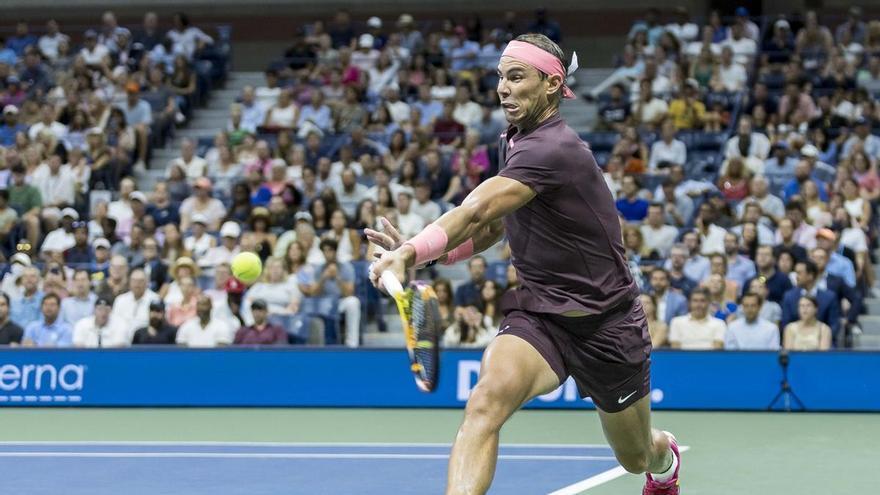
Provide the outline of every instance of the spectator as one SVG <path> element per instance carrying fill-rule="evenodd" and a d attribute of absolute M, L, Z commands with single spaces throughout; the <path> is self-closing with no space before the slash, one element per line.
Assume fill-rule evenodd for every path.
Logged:
<path fill-rule="evenodd" d="M 652 258 L 658 259 L 667 257 L 671 248 L 675 241 L 678 235 L 678 229 L 670 225 L 664 224 L 664 209 L 663 205 L 654 203 L 648 206 L 646 221 L 641 225 L 640 229 L 645 242 L 645 251 L 652 253 Z"/>
<path fill-rule="evenodd" d="M 736 283 L 737 287 L 742 289 L 746 287 L 746 282 L 756 276 L 756 265 L 751 259 L 739 253 L 738 239 L 735 234 L 728 232 L 724 237 L 724 251 L 726 266 L 726 271 L 728 279 Z"/>
<path fill-rule="evenodd" d="M 70 347 L 72 343 L 72 328 L 66 323 L 59 319 L 60 307 L 60 298 L 55 294 L 47 294 L 42 297 L 40 306 L 42 317 L 29 323 L 25 328 L 23 339 L 23 345 L 29 347 Z"/>
<path fill-rule="evenodd" d="M 98 298 L 91 290 L 91 282 L 89 273 L 86 269 L 79 268 L 74 273 L 72 285 L 73 289 L 70 295 L 61 301 L 60 317 L 65 322 L 72 327 L 79 321 L 94 313 L 95 304 Z"/>
<path fill-rule="evenodd" d="M 623 177 L 622 191 L 623 196 L 616 201 L 617 208 L 623 218 L 629 222 L 640 222 L 648 215 L 648 208 L 650 203 L 646 200 L 638 197 L 640 186 L 635 177 L 630 175 Z"/>
<path fill-rule="evenodd" d="M 870 121 L 865 117 L 860 117 L 855 120 L 854 125 L 855 132 L 844 142 L 841 154 L 841 158 L 846 158 L 852 155 L 858 144 L 862 150 L 870 157 L 880 157 L 880 137 L 871 134 L 870 129 Z"/>
<path fill-rule="evenodd" d="M 206 177 L 200 177 L 194 181 L 193 185 L 194 191 L 193 195 L 184 200 L 179 209 L 181 221 L 180 226 L 182 230 L 188 230 L 193 222 L 193 216 L 197 213 L 203 214 L 207 223 L 206 226 L 209 230 L 217 230 L 221 222 L 226 215 L 226 209 L 220 200 L 211 197 L 212 184 L 211 180 Z"/>
<path fill-rule="evenodd" d="M 212 301 L 206 294 L 200 294 L 197 301 L 197 315 L 184 323 L 178 330 L 176 337 L 177 344 L 187 347 L 212 347 L 225 346 L 231 344 L 233 340 L 232 330 L 225 321 L 212 316 Z"/>
<path fill-rule="evenodd" d="M 679 291 L 686 296 L 690 295 L 691 290 L 697 286 L 698 282 L 703 280 L 704 277 L 708 276 L 709 264 L 708 260 L 697 253 L 694 257 L 690 257 L 688 247 L 684 244 L 674 244 L 670 251 L 669 259 L 666 262 L 664 267 L 668 272 L 670 286 Z M 688 275 L 689 273 L 700 279 L 695 279 Z"/>
<path fill-rule="evenodd" d="M 655 128 L 666 117 L 668 110 L 668 104 L 663 100 L 654 96 L 650 79 L 642 79 L 639 84 L 639 94 L 637 100 L 631 104 L 631 113 L 635 123 L 649 129 Z"/>
<path fill-rule="evenodd" d="M 751 172 L 745 167 L 743 158 L 735 157 L 727 161 L 717 182 L 717 186 L 721 193 L 728 202 L 738 202 L 744 199 L 749 193 L 749 180 L 751 177 Z"/>
<path fill-rule="evenodd" d="M 726 326 L 724 321 L 708 315 L 709 295 L 705 289 L 699 288 L 693 290 L 690 295 L 690 311 L 687 315 L 674 318 L 670 324 L 669 339 L 671 347 L 675 349 L 694 350 L 710 350 L 723 348 L 725 339 Z"/>
<path fill-rule="evenodd" d="M 215 43 L 213 39 L 196 26 L 192 26 L 188 17 L 186 14 L 179 12 L 174 14 L 173 19 L 173 28 L 167 32 L 167 38 L 172 41 L 172 53 L 180 53 L 186 56 L 188 60 L 192 60 L 195 54 L 206 47 Z"/>
<path fill-rule="evenodd" d="M 772 145 L 772 156 L 765 161 L 763 171 L 770 183 L 770 190 L 776 193 L 781 192 L 788 181 L 794 178 L 798 160 L 790 154 L 787 142 L 783 141 L 778 141 Z"/>
<path fill-rule="evenodd" d="M 150 303 L 149 308 L 149 321 L 148 325 L 138 328 L 135 332 L 131 343 L 135 345 L 143 345 L 174 344 L 176 341 L 177 328 L 169 324 L 165 319 L 165 306 L 163 302 L 157 300 Z"/>
<path fill-rule="evenodd" d="M 285 331 L 277 325 L 269 323 L 267 319 L 268 311 L 266 301 L 259 299 L 255 299 L 250 306 L 253 319 L 252 325 L 239 328 L 235 335 L 233 343 L 237 345 L 284 345 L 288 343 L 288 337 Z"/>
<path fill-rule="evenodd" d="M 684 165 L 687 161 L 687 150 L 685 144 L 676 138 L 676 130 L 677 126 L 672 119 L 666 119 L 661 126 L 661 138 L 653 143 L 651 147 L 650 156 L 648 167 L 649 171 L 653 173 L 660 172 L 668 172 L 668 168 L 659 171 L 659 164 L 666 162 L 679 165 Z"/>
<path fill-rule="evenodd" d="M 483 256 L 478 255 L 471 258 L 468 262 L 468 268 L 470 276 L 470 280 L 464 283 L 457 288 L 455 292 L 454 302 L 456 307 L 462 307 L 478 303 L 480 296 L 480 288 L 485 280 L 487 266 L 487 262 Z"/>
<path fill-rule="evenodd" d="M 798 320 L 787 324 L 784 329 L 784 349 L 792 351 L 807 351 L 830 350 L 832 342 L 832 329 L 824 322 L 817 320 L 817 316 L 820 305 L 816 298 L 804 294 L 797 299 Z"/>
<path fill-rule="evenodd" d="M 266 260 L 263 274 L 260 281 L 254 284 L 248 291 L 243 301 L 241 315 L 244 325 L 254 325 L 255 317 L 251 312 L 253 302 L 260 300 L 265 304 L 266 316 L 287 316 L 295 314 L 299 309 L 303 294 L 297 284 L 296 279 L 288 277 L 284 269 L 284 263 L 281 258 L 271 257 Z"/>
<path fill-rule="evenodd" d="M 0 345 L 7 346 L 17 346 L 21 344 L 24 330 L 10 319 L 10 297 L 4 292 L 0 292 Z"/>
<path fill-rule="evenodd" d="M 757 52 L 757 45 L 756 41 L 759 37 L 759 33 L 756 25 L 747 19 L 747 16 L 738 16 L 737 22 L 732 25 L 730 29 L 730 37 L 724 42 L 724 47 L 730 47 L 737 63 L 742 65 L 748 67 L 754 58 Z M 739 9 L 746 10 L 741 7 Z"/>
<path fill-rule="evenodd" d="M 687 314 L 687 299 L 675 290 L 671 290 L 669 276 L 668 272 L 662 268 L 657 268 L 651 270 L 650 283 L 656 308 L 656 317 L 667 326 L 671 322 L 673 318 Z"/>
<path fill-rule="evenodd" d="M 40 278 L 40 272 L 36 267 L 28 266 L 21 272 L 20 281 L 23 290 L 20 297 L 13 299 L 9 316 L 12 321 L 23 328 L 27 329 L 30 324 L 39 320 L 40 316 L 41 306 L 44 296 L 43 292 L 39 290 Z"/>
<path fill-rule="evenodd" d="M 725 334 L 724 349 L 729 350 L 752 350 L 777 351 L 780 347 L 780 336 L 778 327 L 773 322 L 760 318 L 760 310 L 763 302 L 758 294 L 746 293 L 741 299 L 742 316 L 730 323 Z"/>
<path fill-rule="evenodd" d="M 12 166 L 11 171 L 12 180 L 8 188 L 9 194 L 9 205 L 19 213 L 25 226 L 28 244 L 35 253 L 41 231 L 40 224 L 40 210 L 43 204 L 41 194 L 37 188 L 26 183 L 26 168 L 19 163 Z"/>
<path fill-rule="evenodd" d="M 354 269 L 351 264 L 338 262 L 337 257 L 338 243 L 331 239 L 326 239 L 320 242 L 320 248 L 326 261 L 322 266 L 318 266 L 313 270 L 304 270 L 298 275 L 299 289 L 305 296 L 322 298 L 319 302 L 319 313 L 329 315 L 329 307 L 334 301 L 338 301 L 338 312 L 345 315 L 345 345 L 349 347 L 358 347 L 360 340 L 360 300 L 354 296 L 354 284 L 355 278 Z"/>
<path fill-rule="evenodd" d="M 167 283 L 168 275 L 168 266 L 159 256 L 159 249 L 157 241 L 153 238 L 149 237 L 143 240 L 143 253 L 141 265 L 133 265 L 134 267 L 143 269 L 147 280 L 149 289 L 158 292 Z"/>
<path fill-rule="evenodd" d="M 25 133 L 28 129 L 27 125 L 19 122 L 19 110 L 15 105 L 7 104 L 3 109 L 3 122 L 0 126 L 0 146 L 9 147 L 15 144 L 16 136 L 19 133 Z"/>
<path fill-rule="evenodd" d="M 152 114 L 152 110 L 149 104 L 140 98 L 140 87 L 138 83 L 134 81 L 130 81 L 125 85 L 125 89 L 127 97 L 125 103 L 119 106 L 124 114 L 126 123 L 134 128 L 137 136 L 137 159 L 136 168 L 145 166 L 146 157 L 150 133 L 150 127 L 153 123 Z"/>
<path fill-rule="evenodd" d="M 179 326 L 188 320 L 196 316 L 196 301 L 200 293 L 195 281 L 191 276 L 184 276 L 177 279 L 180 290 L 181 296 L 179 301 L 175 301 L 169 304 L 167 310 L 167 322 L 174 326 Z"/>
<path fill-rule="evenodd" d="M 601 105 L 598 113 L 599 121 L 596 130 L 603 131 L 611 131 L 622 132 L 625 125 L 629 119 L 631 114 L 631 107 L 628 101 L 624 97 L 625 90 L 623 84 L 616 84 L 611 87 L 609 100 Z"/>
<path fill-rule="evenodd" d="M 130 290 L 119 295 L 113 302 L 113 314 L 126 323 L 129 336 L 133 334 L 134 330 L 147 325 L 149 318 L 149 307 L 152 302 L 159 300 L 159 296 L 147 287 L 147 278 L 143 269 L 136 268 L 131 271 L 129 278 Z"/>
<path fill-rule="evenodd" d="M 742 64 L 738 63 L 734 60 L 734 53 L 732 49 L 729 45 L 725 45 L 721 51 L 721 59 L 714 75 L 710 81 L 710 86 L 714 92 L 735 92 L 742 91 L 745 87 L 748 77 L 747 73 Z"/>
<path fill-rule="evenodd" d="M 737 135 L 729 139 L 725 147 L 725 158 L 729 159 L 737 156 L 745 158 L 750 157 L 754 157 L 761 160 L 765 160 L 769 154 L 771 148 L 769 139 L 764 135 L 753 131 L 751 117 L 744 116 L 739 119 L 737 127 Z"/>
<path fill-rule="evenodd" d="M 73 328 L 72 342 L 74 347 L 96 348 L 115 347 L 128 347 L 131 343 L 131 336 L 123 322 L 111 315 L 111 304 L 107 299 L 97 298 L 94 307 L 94 315 L 85 317 L 77 321 Z"/>
<path fill-rule="evenodd" d="M 643 294 L 639 297 L 647 319 L 648 328 L 651 339 L 653 349 L 656 349 L 666 346 L 668 342 L 668 326 L 663 320 L 658 318 L 658 311 L 655 297 L 647 294 Z"/>
<path fill-rule="evenodd" d="M 862 20 L 862 9 L 858 6 L 851 6 L 848 11 L 847 19 L 836 28 L 835 33 L 835 38 L 839 43 L 846 33 L 854 42 L 861 43 L 865 43 L 866 25 Z"/>
<path fill-rule="evenodd" d="M 689 78 L 685 82 L 681 93 L 678 98 L 673 99 L 669 105 L 669 116 L 672 120 L 675 129 L 680 130 L 700 129 L 702 127 L 706 112 L 705 104 L 699 100 L 699 92 L 700 86 L 698 80 Z M 675 163 L 684 164 L 684 161 L 669 160 Z"/>
<path fill-rule="evenodd" d="M 486 347 L 495 335 L 485 324 L 485 321 L 482 315 L 475 305 L 469 305 L 457 311 L 456 322 L 449 326 L 445 331 L 442 338 L 442 345 L 446 347 Z"/>
<path fill-rule="evenodd" d="M 798 126 L 803 123 L 807 123 L 815 117 L 817 112 L 815 104 L 808 92 L 804 91 L 797 81 L 789 81 L 786 85 L 785 92 L 779 101 L 778 110 L 778 115 L 781 123 L 789 124 L 793 126 Z"/>
<path fill-rule="evenodd" d="M 800 314 L 800 299 L 805 295 L 815 298 L 817 311 L 816 317 L 831 328 L 833 337 L 837 335 L 840 325 L 840 309 L 836 296 L 828 290 L 819 289 L 816 284 L 818 273 L 818 268 L 811 260 L 799 261 L 795 266 L 795 271 L 797 275 L 797 287 L 791 289 L 785 293 L 782 304 L 783 314 L 782 324 L 784 328 L 790 323 L 797 320 Z"/>
<path fill-rule="evenodd" d="M 43 242 L 40 249 L 42 256 L 49 256 L 54 252 L 62 253 L 67 250 L 73 247 L 76 243 L 75 237 L 73 231 L 73 224 L 79 220 L 79 215 L 75 209 L 67 207 L 61 211 L 61 227 L 48 233 Z"/>
<path fill-rule="evenodd" d="M 95 288 L 95 292 L 98 297 L 102 297 L 112 301 L 117 297 L 124 293 L 128 290 L 128 282 L 129 268 L 127 259 L 119 255 L 115 255 L 110 259 L 109 268 L 109 275 L 98 283 Z"/>
<path fill-rule="evenodd" d="M 368 197 L 369 192 L 367 186 L 357 182 L 357 175 L 352 167 L 341 172 L 339 184 L 334 189 L 340 206 L 348 217 L 352 218 L 355 216 L 357 207 L 362 201 Z"/>
<path fill-rule="evenodd" d="M 744 287 L 748 287 L 752 284 L 754 280 L 759 280 L 765 286 L 767 291 L 766 300 L 780 304 L 783 300 L 785 294 L 793 287 L 787 275 L 777 270 L 776 265 L 776 258 L 772 246 L 760 246 L 757 250 L 755 261 L 757 272 L 756 276 L 748 281 Z"/>
<path fill-rule="evenodd" d="M 31 141 L 34 141 L 45 131 L 51 134 L 56 140 L 61 141 L 67 136 L 68 130 L 67 126 L 56 121 L 56 114 L 55 109 L 52 105 L 47 103 L 41 106 L 41 120 L 28 128 L 28 136 Z"/>
<path fill-rule="evenodd" d="M 205 176 L 207 171 L 207 163 L 205 159 L 195 154 L 195 144 L 191 138 L 183 138 L 181 145 L 181 156 L 171 161 L 169 167 L 179 166 L 183 168 L 186 174 L 187 179 L 192 182 L 201 177 Z"/>

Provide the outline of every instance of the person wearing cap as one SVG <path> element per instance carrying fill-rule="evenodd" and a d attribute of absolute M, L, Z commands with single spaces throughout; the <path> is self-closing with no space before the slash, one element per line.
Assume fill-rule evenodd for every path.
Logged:
<path fill-rule="evenodd" d="M 83 268 L 79 268 L 74 271 L 72 279 L 72 289 L 68 297 L 64 298 L 61 303 L 61 319 L 73 327 L 80 320 L 93 314 L 95 303 L 98 297 L 91 291 L 91 278 L 88 270 Z"/>
<path fill-rule="evenodd" d="M 191 253 L 193 258 L 198 259 L 206 255 L 208 251 L 216 246 L 216 238 L 212 235 L 207 234 L 207 227 L 208 219 L 203 213 L 194 213 L 191 217 L 191 222 L 190 227 L 191 233 L 185 236 L 184 241 L 184 247 L 187 252 Z"/>
<path fill-rule="evenodd" d="M 125 116 L 125 120 L 128 125 L 134 128 L 137 136 L 137 161 L 136 166 L 145 164 L 147 149 L 149 143 L 150 127 L 153 123 L 152 110 L 149 103 L 140 98 L 140 85 L 134 80 L 130 80 L 125 84 L 126 98 L 125 102 L 116 107 L 121 109 Z"/>
<path fill-rule="evenodd" d="M 876 163 L 880 155 L 880 137 L 876 136 L 871 133 L 870 121 L 864 117 L 859 117 L 854 123 L 855 127 L 854 132 L 844 143 L 841 153 L 841 160 L 850 157 L 857 144 L 861 144 L 862 150 Z"/>
<path fill-rule="evenodd" d="M 10 297 L 4 292 L 0 292 L 0 345 L 5 346 L 16 346 L 20 345 L 23 337 L 23 329 L 9 318 L 10 308 Z"/>
<path fill-rule="evenodd" d="M 227 212 L 226 208 L 219 199 L 211 197 L 213 185 L 211 180 L 206 177 L 200 177 L 193 182 L 193 194 L 182 202 L 179 209 L 181 221 L 180 228 L 185 231 L 189 229 L 193 222 L 193 216 L 198 213 L 204 215 L 207 230 L 216 231 Z"/>
<path fill-rule="evenodd" d="M 54 292 L 41 297 L 40 304 L 40 317 L 25 326 L 22 345 L 28 347 L 71 347 L 73 332 L 71 326 L 59 318 L 60 310 L 60 299 Z"/>
<path fill-rule="evenodd" d="M 379 51 L 375 49 L 375 39 L 372 34 L 364 33 L 358 37 L 357 49 L 352 52 L 350 58 L 350 64 L 364 72 L 368 72 L 376 67 L 380 55 Z"/>
<path fill-rule="evenodd" d="M 212 301 L 206 294 L 198 295 L 197 304 L 197 315 L 183 323 L 178 330 L 176 338 L 177 345 L 188 347 L 212 347 L 225 346 L 232 343 L 235 329 L 230 328 L 226 322 L 212 315 Z"/>
<path fill-rule="evenodd" d="M 29 127 L 19 121 L 19 109 L 14 105 L 8 104 L 3 107 L 3 120 L 0 126 L 0 146 L 9 147 L 15 145 L 15 136 L 20 132 L 26 132 Z"/>
<path fill-rule="evenodd" d="M 111 256 L 111 244 L 105 237 L 97 237 L 92 243 L 94 258 L 88 270 L 92 273 L 92 278 L 98 282 L 102 281 L 109 276 L 109 272 Z"/>
<path fill-rule="evenodd" d="M 231 263 L 233 257 L 239 253 L 238 239 L 241 234 L 241 227 L 237 222 L 231 221 L 227 221 L 222 226 L 220 230 L 220 236 L 221 240 L 220 245 L 214 246 L 208 249 L 205 255 L 197 258 L 199 266 L 206 270 L 206 275 L 214 274 L 210 270 L 224 263 Z"/>
<path fill-rule="evenodd" d="M 288 344 L 288 337 L 284 329 L 277 325 L 268 322 L 267 317 L 269 313 L 267 302 L 262 299 L 256 299 L 250 304 L 251 313 L 253 316 L 253 323 L 248 326 L 243 326 L 239 328 L 235 335 L 233 343 L 236 345 L 284 345 Z"/>
<path fill-rule="evenodd" d="M 43 205 L 41 194 L 37 188 L 26 182 L 27 172 L 23 164 L 17 163 L 11 167 L 12 180 L 8 187 L 9 195 L 9 206 L 19 212 L 26 228 L 28 243 L 35 249 L 38 244 L 41 230 L 40 211 Z"/>
<path fill-rule="evenodd" d="M 111 306 L 110 301 L 104 298 L 98 298 L 95 303 L 93 315 L 82 318 L 73 326 L 73 346 L 83 348 L 128 347 L 131 343 L 131 336 L 122 322 L 116 317 L 111 314 Z"/>
<path fill-rule="evenodd" d="M 139 268 L 133 268 L 128 279 L 129 291 L 120 295 L 113 300 L 113 313 L 125 323 L 129 335 L 133 335 L 135 329 L 146 326 L 149 320 L 149 306 L 152 302 L 160 300 L 159 295 L 148 288 L 148 281 L 145 272 Z"/>
<path fill-rule="evenodd" d="M 830 184 L 834 182 L 836 175 L 836 168 L 820 160 L 820 151 L 814 144 L 806 144 L 800 148 L 800 154 L 801 158 L 809 163 L 811 168 L 813 177 L 818 181 L 826 184 Z"/>
<path fill-rule="evenodd" d="M 165 305 L 160 301 L 155 301 L 149 304 L 149 323 L 145 326 L 138 328 L 135 332 L 131 343 L 135 345 L 165 345 L 174 344 L 176 340 L 177 328 L 166 321 L 165 314 Z"/>
<path fill-rule="evenodd" d="M 369 34 L 373 37 L 374 42 L 373 47 L 380 51 L 384 49 L 388 40 L 388 36 L 383 31 L 383 22 L 378 16 L 373 16 L 368 19 L 366 23 Z"/>

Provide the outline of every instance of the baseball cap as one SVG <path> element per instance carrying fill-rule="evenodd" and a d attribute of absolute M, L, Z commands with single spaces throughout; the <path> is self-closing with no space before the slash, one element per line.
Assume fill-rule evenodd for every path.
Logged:
<path fill-rule="evenodd" d="M 225 237 L 238 238 L 241 233 L 241 229 L 238 223 L 231 221 L 227 221 L 221 226 L 220 233 L 221 237 Z"/>
<path fill-rule="evenodd" d="M 783 28 L 787 30 L 790 30 L 790 25 L 788 21 L 784 19 L 779 19 L 774 23 L 774 27 L 779 28 Z"/>
<path fill-rule="evenodd" d="M 100 297 L 96 300 L 95 304 L 96 308 L 98 306 L 108 306 L 108 307 L 112 306 L 110 302 L 107 298 L 101 297 Z"/>
<path fill-rule="evenodd" d="M 125 84 L 125 89 L 127 93 L 139 93 L 140 91 L 140 85 L 135 81 L 130 81 Z"/>
<path fill-rule="evenodd" d="M 192 223 L 199 223 L 203 225 L 207 226 L 208 222 L 207 218 L 204 214 L 200 213 L 196 213 L 192 214 L 191 219 Z"/>
<path fill-rule="evenodd" d="M 374 43 L 374 37 L 370 34 L 366 33 L 359 36 L 358 46 L 361 48 L 372 48 Z"/>
<path fill-rule="evenodd" d="M 807 157 L 814 157 L 818 156 L 819 152 L 818 148 L 811 144 L 807 144 L 802 147 L 800 151 L 800 155 Z"/>
<path fill-rule="evenodd" d="M 110 245 L 109 241 L 105 238 L 98 238 L 93 241 L 93 248 L 97 249 L 99 248 L 110 249 Z"/>
<path fill-rule="evenodd" d="M 836 238 L 836 234 L 830 229 L 827 228 L 817 229 L 816 235 L 816 239 L 821 238 L 834 241 Z"/>
<path fill-rule="evenodd" d="M 382 22 L 380 18 L 376 16 L 375 16 L 368 18 L 367 24 L 369 27 L 378 29 L 382 27 Z"/>
<path fill-rule="evenodd" d="M 688 78 L 685 82 L 685 86 L 694 89 L 699 89 L 699 83 L 696 79 L 692 78 Z"/>
<path fill-rule="evenodd" d="M 403 25 L 408 25 L 413 23 L 414 19 L 412 15 L 405 13 L 404 13 L 399 16 L 397 23 L 402 26 Z"/>
<path fill-rule="evenodd" d="M 265 300 L 261 299 L 257 299 L 252 302 L 251 307 L 253 309 L 260 309 L 264 310 L 267 309 L 267 304 Z"/>
<path fill-rule="evenodd" d="M 19 112 L 18 108 L 16 106 L 11 104 L 7 104 L 3 109 L 3 114 L 18 114 Z"/>
<path fill-rule="evenodd" d="M 74 209 L 69 207 L 65 207 L 61 212 L 62 217 L 69 217 L 75 219 L 73 220 L 78 220 L 79 216 L 78 212 Z"/>
<path fill-rule="evenodd" d="M 212 189 L 212 181 L 207 177 L 198 177 L 194 182 L 194 187 L 208 189 Z"/>
<path fill-rule="evenodd" d="M 165 305 L 163 301 L 159 300 L 155 300 L 150 303 L 149 308 L 152 311 L 163 311 L 163 313 L 165 309 Z"/>
<path fill-rule="evenodd" d="M 238 280 L 234 277 L 230 277 L 227 281 L 225 285 L 225 291 L 230 294 L 241 294 L 245 291 L 245 287 L 243 283 Z"/>
<path fill-rule="evenodd" d="M 313 218 L 311 214 L 310 213 L 305 211 L 302 211 L 295 214 L 295 221 L 305 221 L 311 223 L 313 222 Z"/>
<path fill-rule="evenodd" d="M 129 199 L 132 200 L 136 200 L 144 204 L 148 203 L 146 196 L 143 192 L 139 191 L 134 191 L 129 194 Z"/>
<path fill-rule="evenodd" d="M 10 260 L 11 263 L 19 263 L 25 266 L 31 266 L 31 259 L 27 254 L 22 252 L 18 252 L 13 255 Z"/>

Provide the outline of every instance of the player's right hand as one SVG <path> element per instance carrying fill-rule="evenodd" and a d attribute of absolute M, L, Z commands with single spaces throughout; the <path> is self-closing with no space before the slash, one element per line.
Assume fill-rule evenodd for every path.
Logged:
<path fill-rule="evenodd" d="M 379 217 L 383 227 L 383 233 L 369 228 L 364 229 L 368 241 L 380 247 L 385 251 L 394 251 L 404 243 L 401 235 L 386 217 Z M 376 253 L 373 255 L 377 258 L 381 257 L 381 253 Z"/>

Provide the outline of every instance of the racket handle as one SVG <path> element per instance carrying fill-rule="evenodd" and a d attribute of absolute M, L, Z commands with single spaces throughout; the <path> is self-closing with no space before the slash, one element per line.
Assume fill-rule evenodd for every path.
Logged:
<path fill-rule="evenodd" d="M 394 273 L 389 270 L 384 270 L 380 277 L 383 286 L 390 295 L 394 296 L 399 293 L 403 292 L 403 288 L 401 283 L 394 274 Z"/>

